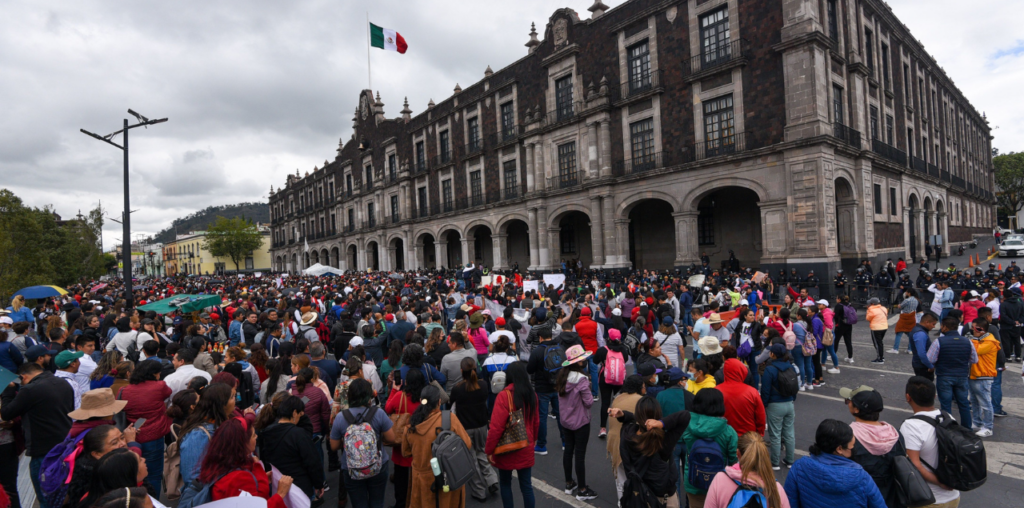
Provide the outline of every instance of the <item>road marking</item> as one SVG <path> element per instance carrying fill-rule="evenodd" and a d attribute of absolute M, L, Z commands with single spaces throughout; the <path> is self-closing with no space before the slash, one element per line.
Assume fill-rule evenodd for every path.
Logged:
<path fill-rule="evenodd" d="M 988 471 L 995 474 L 1021 480 L 1024 480 L 1024 444 L 1004 442 L 985 441 L 985 447 L 987 463 L 986 466 Z"/>
<path fill-rule="evenodd" d="M 564 489 L 560 489 L 534 477 L 530 480 L 534 489 L 539 490 L 544 493 L 575 508 L 594 508 L 594 505 L 578 500 L 573 496 L 565 494 Z M 518 472 L 513 470 L 513 475 L 518 479 Z"/>
<path fill-rule="evenodd" d="M 806 396 L 830 400 L 837 401 L 846 403 L 844 398 L 831 396 L 809 392 L 801 392 L 798 397 L 802 396 Z M 911 410 L 898 407 L 886 406 L 884 410 L 888 410 L 902 412 L 913 414 Z"/>
<path fill-rule="evenodd" d="M 908 376 L 914 376 L 915 374 L 911 372 L 911 373 L 872 368 L 864 367 L 859 367 L 851 365 L 840 365 L 840 370 L 847 368 L 858 370 L 861 370 L 877 372 L 885 374 L 892 374 Z"/>

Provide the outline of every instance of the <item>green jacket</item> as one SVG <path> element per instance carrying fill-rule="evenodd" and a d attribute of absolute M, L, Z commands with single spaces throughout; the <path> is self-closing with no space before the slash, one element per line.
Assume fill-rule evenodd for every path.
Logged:
<path fill-rule="evenodd" d="M 686 451 L 688 456 L 696 439 L 709 439 L 715 441 L 720 447 L 727 465 L 731 465 L 737 463 L 737 447 L 738 437 L 735 431 L 728 423 L 724 417 L 711 417 L 691 412 L 691 419 L 689 425 L 683 435 Z M 698 495 L 706 494 L 706 491 L 693 487 L 688 480 L 689 465 L 687 460 L 684 471 L 684 487 L 687 493 Z"/>
<path fill-rule="evenodd" d="M 661 408 L 663 416 L 667 416 L 683 410 L 691 410 L 693 402 L 693 394 L 682 388 L 672 387 L 661 391 L 657 395 L 657 401 Z M 678 443 L 684 443 L 681 436 Z"/>

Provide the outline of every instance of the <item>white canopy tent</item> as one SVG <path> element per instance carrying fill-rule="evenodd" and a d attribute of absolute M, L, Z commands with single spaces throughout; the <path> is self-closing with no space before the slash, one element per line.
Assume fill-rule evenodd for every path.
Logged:
<path fill-rule="evenodd" d="M 343 271 L 339 269 L 317 263 L 302 271 L 304 275 L 322 276 L 326 274 L 338 275 L 342 275 Z"/>

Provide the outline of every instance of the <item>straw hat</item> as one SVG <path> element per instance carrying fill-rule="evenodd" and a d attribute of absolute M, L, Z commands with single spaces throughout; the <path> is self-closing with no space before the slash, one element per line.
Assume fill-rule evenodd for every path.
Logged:
<path fill-rule="evenodd" d="M 316 321 L 319 315 L 315 312 L 307 312 L 301 316 L 301 320 L 300 325 L 309 325 Z"/>
<path fill-rule="evenodd" d="M 115 400 L 113 393 L 110 388 L 99 388 L 91 390 L 82 395 L 81 400 L 80 408 L 67 414 L 70 418 L 80 421 L 95 417 L 111 416 L 122 411 L 128 402 L 124 400 Z"/>
<path fill-rule="evenodd" d="M 704 336 L 698 342 L 698 346 L 703 356 L 704 355 L 714 355 L 722 352 L 722 347 L 717 337 L 713 336 Z"/>
<path fill-rule="evenodd" d="M 718 313 L 712 313 L 709 317 L 707 322 L 710 324 L 722 323 L 723 321 L 720 314 Z"/>

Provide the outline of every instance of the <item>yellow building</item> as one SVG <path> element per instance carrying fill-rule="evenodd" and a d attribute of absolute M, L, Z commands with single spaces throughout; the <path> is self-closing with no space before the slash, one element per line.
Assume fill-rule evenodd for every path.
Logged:
<path fill-rule="evenodd" d="M 204 246 L 205 231 L 193 232 L 177 236 L 176 240 L 165 244 L 163 249 L 164 257 L 164 264 L 167 276 L 184 275 L 205 275 L 262 272 L 271 272 L 271 258 L 270 253 L 271 239 L 269 231 L 265 226 L 257 225 L 262 235 L 262 245 L 258 250 L 250 252 L 243 262 L 239 263 L 237 271 L 234 262 L 228 257 L 215 257 Z"/>

